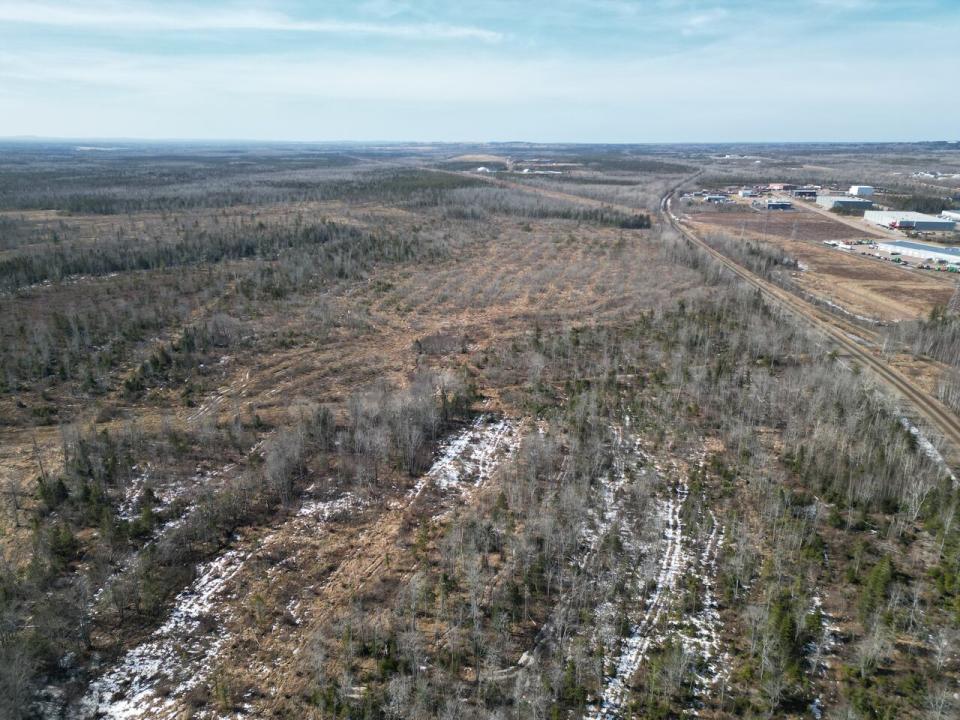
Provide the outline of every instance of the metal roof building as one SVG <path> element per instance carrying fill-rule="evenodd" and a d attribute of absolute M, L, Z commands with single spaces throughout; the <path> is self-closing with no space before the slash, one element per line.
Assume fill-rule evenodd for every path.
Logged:
<path fill-rule="evenodd" d="M 891 242 L 877 242 L 877 248 L 892 253 L 934 261 L 941 260 L 951 263 L 960 263 L 960 247 L 945 247 L 909 241 L 893 241 Z"/>
<path fill-rule="evenodd" d="M 863 198 L 840 195 L 823 195 L 816 198 L 817 204 L 829 210 L 838 207 L 861 210 L 868 210 L 873 207 L 872 201 Z"/>
<path fill-rule="evenodd" d="M 875 191 L 872 186 L 860 185 L 852 185 L 848 191 L 851 196 L 869 197 L 873 195 Z"/>
<path fill-rule="evenodd" d="M 767 210 L 789 210 L 793 208 L 793 204 L 791 201 L 771 198 L 761 200 L 752 202 L 754 207 L 763 208 Z"/>
<path fill-rule="evenodd" d="M 935 216 L 915 212 L 901 211 L 867 211 L 864 216 L 864 220 L 886 227 L 898 229 L 907 229 L 921 231 L 950 231 L 954 229 L 956 224 L 954 220 L 939 218 Z"/>
<path fill-rule="evenodd" d="M 941 214 L 941 218 L 949 220 L 952 220 L 956 222 L 960 222 L 960 210 L 944 210 Z"/>

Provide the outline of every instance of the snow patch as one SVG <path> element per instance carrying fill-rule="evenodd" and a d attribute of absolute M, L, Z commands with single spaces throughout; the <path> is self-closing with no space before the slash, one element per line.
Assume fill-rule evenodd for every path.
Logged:
<path fill-rule="evenodd" d="M 614 627 L 616 609 L 607 603 L 598 610 L 598 625 L 604 629 L 603 641 L 609 652 L 617 658 L 613 672 L 605 678 L 600 697 L 586 715 L 592 720 L 612 720 L 623 716 L 630 693 L 629 682 L 640 668 L 651 649 L 672 640 L 680 643 L 686 653 L 699 659 L 694 690 L 695 697 L 704 698 L 716 684 L 726 679 L 729 665 L 727 653 L 722 650 L 720 636 L 722 626 L 716 589 L 719 555 L 724 542 L 724 530 L 711 510 L 701 509 L 697 524 L 703 527 L 708 519 L 710 530 L 705 540 L 690 535 L 681 516 L 690 491 L 684 471 L 669 473 L 676 478 L 663 499 L 656 501 L 653 523 L 661 529 L 659 540 L 653 549 L 661 557 L 651 589 L 640 583 L 637 589 L 641 594 L 640 611 L 633 621 L 625 638 L 619 639 L 609 630 Z M 671 612 L 678 597 L 682 580 L 688 573 L 695 573 L 702 587 L 698 611 L 678 619 L 671 618 Z M 663 474 L 664 468 L 654 466 Z"/>
<path fill-rule="evenodd" d="M 253 553 L 229 550 L 218 557 L 199 566 L 196 579 L 176 597 L 167 620 L 143 643 L 128 651 L 117 663 L 92 683 L 76 708 L 66 715 L 72 720 L 106 717 L 124 720 L 133 718 L 170 719 L 179 716 L 184 695 L 208 680 L 220 650 L 231 637 L 225 628 L 230 618 L 226 610 L 226 601 L 235 598 L 240 589 L 233 580 Z M 361 499 L 349 492 L 331 500 L 306 502 L 288 523 L 295 523 L 295 532 L 315 532 L 327 521 L 363 505 Z M 260 552 L 285 535 L 286 529 L 274 531 L 262 541 Z M 288 608 L 296 621 L 299 602 L 292 600 Z"/>
<path fill-rule="evenodd" d="M 655 521 L 662 529 L 660 549 L 661 559 L 655 585 L 645 604 L 645 608 L 639 621 L 632 625 L 627 636 L 623 640 L 614 672 L 611 676 L 606 677 L 599 702 L 586 715 L 593 720 L 612 720 L 621 716 L 629 694 L 628 683 L 639 668 L 654 639 L 653 632 L 659 622 L 670 607 L 669 597 L 673 594 L 689 560 L 682 547 L 683 535 L 682 507 L 689 493 L 685 480 L 680 479 L 670 490 L 666 499 L 658 501 Z"/>
<path fill-rule="evenodd" d="M 197 578 L 176 597 L 172 610 L 166 621 L 155 631 L 149 640 L 127 652 L 117 665 L 91 684 L 72 717 L 83 718 L 102 716 L 119 719 L 141 717 L 167 717 L 174 711 L 176 699 L 195 687 L 205 678 L 212 660 L 226 639 L 224 634 L 215 632 L 220 620 L 214 612 L 219 601 L 225 597 L 228 584 L 241 568 L 248 555 L 231 549 L 214 560 L 200 566 Z M 168 697 L 161 697 L 155 692 L 162 680 L 174 687 Z"/>
<path fill-rule="evenodd" d="M 457 433 L 441 447 L 437 458 L 425 475 L 421 477 L 408 494 L 407 499 L 416 498 L 431 484 L 444 491 L 460 488 L 471 479 L 474 487 L 481 485 L 489 478 L 501 459 L 502 454 L 512 454 L 518 445 L 520 436 L 518 427 L 508 419 L 504 418 L 492 422 L 490 415 L 481 415 L 474 420 L 471 425 Z"/>
<path fill-rule="evenodd" d="M 918 445 L 925 455 L 932 460 L 944 470 L 955 486 L 958 482 L 956 477 L 935 445 L 923 434 L 919 428 L 914 425 L 903 415 L 898 418 L 902 427 L 915 437 Z"/>

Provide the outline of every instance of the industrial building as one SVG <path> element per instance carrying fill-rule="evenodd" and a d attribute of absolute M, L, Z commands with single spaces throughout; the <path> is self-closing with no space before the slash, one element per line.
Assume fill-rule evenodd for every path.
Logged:
<path fill-rule="evenodd" d="M 921 231 L 953 231 L 956 225 L 955 220 L 939 218 L 935 216 L 915 212 L 901 211 L 867 211 L 864 216 L 865 220 L 884 227 L 899 229 Z"/>
<path fill-rule="evenodd" d="M 870 197 L 874 195 L 875 190 L 873 186 L 859 185 L 852 185 L 848 191 L 850 195 L 861 197 Z"/>
<path fill-rule="evenodd" d="M 738 193 L 739 197 L 744 198 L 750 198 L 758 196 L 758 192 L 753 189 L 741 189 Z"/>
<path fill-rule="evenodd" d="M 951 220 L 956 222 L 960 222 L 960 210 L 944 210 L 940 216 L 943 219 Z"/>
<path fill-rule="evenodd" d="M 792 209 L 793 205 L 790 201 L 774 199 L 767 199 L 759 201 L 754 201 L 754 206 L 763 208 L 767 210 L 787 210 Z"/>
<path fill-rule="evenodd" d="M 954 247 L 945 247 L 909 241 L 894 241 L 890 242 L 877 242 L 877 248 L 890 253 L 932 261 L 941 261 L 949 263 L 960 263 L 960 248 Z"/>
<path fill-rule="evenodd" d="M 791 191 L 791 196 L 802 199 L 816 199 L 818 192 L 816 188 L 799 188 Z"/>
<path fill-rule="evenodd" d="M 873 206 L 872 201 L 862 198 L 843 195 L 821 195 L 816 198 L 817 204 L 829 210 L 839 207 L 840 208 L 854 210 L 870 210 Z"/>

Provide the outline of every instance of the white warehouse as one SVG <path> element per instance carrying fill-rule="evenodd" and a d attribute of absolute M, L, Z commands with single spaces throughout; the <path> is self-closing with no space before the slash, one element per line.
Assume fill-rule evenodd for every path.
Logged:
<path fill-rule="evenodd" d="M 869 222 L 885 227 L 921 231 L 951 231 L 955 229 L 956 221 L 915 212 L 897 211 L 866 211 L 863 218 Z"/>
<path fill-rule="evenodd" d="M 873 196 L 875 191 L 874 187 L 865 185 L 852 185 L 848 191 L 850 195 L 861 197 L 869 197 Z"/>
<path fill-rule="evenodd" d="M 941 214 L 941 219 L 951 220 L 956 222 L 960 222 L 960 210 L 944 210 Z"/>
<path fill-rule="evenodd" d="M 877 242 L 878 249 L 891 253 L 931 261 L 944 261 L 950 263 L 960 263 L 960 248 L 939 246 L 907 241 L 894 241 L 890 242 Z"/>

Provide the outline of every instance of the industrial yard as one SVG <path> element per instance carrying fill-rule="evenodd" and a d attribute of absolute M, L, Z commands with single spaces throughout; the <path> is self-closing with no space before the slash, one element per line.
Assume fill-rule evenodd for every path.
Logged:
<path fill-rule="evenodd" d="M 777 247 L 797 263 L 790 281 L 800 290 L 854 316 L 884 323 L 926 317 L 935 306 L 947 304 L 955 291 L 957 275 L 950 272 L 952 255 L 960 262 L 960 250 L 946 250 L 942 259 L 936 256 L 935 246 L 927 244 L 923 250 L 899 248 L 892 243 L 906 241 L 906 236 L 862 219 L 820 211 L 821 203 L 793 202 L 790 208 L 766 210 L 761 190 L 745 197 L 733 192 L 724 195 L 724 203 L 707 205 L 691 192 L 681 206 L 689 224 L 704 236 L 723 235 L 741 242 L 758 242 Z M 770 197 L 778 197 L 793 190 L 789 187 L 767 192 Z M 717 192 L 704 192 L 702 197 L 718 197 Z M 856 204 L 856 197 L 827 195 L 848 198 Z"/>

